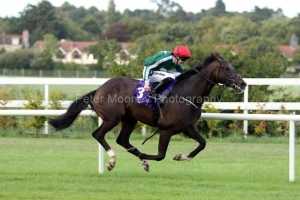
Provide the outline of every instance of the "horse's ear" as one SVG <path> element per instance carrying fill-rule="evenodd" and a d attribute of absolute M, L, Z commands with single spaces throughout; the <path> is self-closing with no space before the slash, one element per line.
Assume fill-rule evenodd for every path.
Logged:
<path fill-rule="evenodd" d="M 222 60 L 222 58 L 218 52 L 215 52 L 211 54 L 216 60 Z"/>
<path fill-rule="evenodd" d="M 217 53 L 215 52 L 211 52 L 210 56 L 208 56 L 212 59 L 218 59 Z"/>

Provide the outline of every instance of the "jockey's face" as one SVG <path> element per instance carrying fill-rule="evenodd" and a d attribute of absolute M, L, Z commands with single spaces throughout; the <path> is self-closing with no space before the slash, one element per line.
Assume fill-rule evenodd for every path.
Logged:
<path fill-rule="evenodd" d="M 175 57 L 176 63 L 177 65 L 181 65 L 186 61 L 187 61 L 188 58 L 182 58 L 178 56 Z"/>

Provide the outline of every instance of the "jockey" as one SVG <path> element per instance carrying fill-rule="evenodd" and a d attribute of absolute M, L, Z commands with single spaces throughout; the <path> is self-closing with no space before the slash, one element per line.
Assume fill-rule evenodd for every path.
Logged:
<path fill-rule="evenodd" d="M 143 81 L 145 82 L 144 89 L 147 91 L 151 91 L 149 83 L 159 82 L 157 86 L 156 86 L 151 93 L 151 97 L 155 97 L 155 94 L 158 94 L 170 83 L 180 74 L 184 71 L 182 64 L 191 57 L 190 51 L 187 47 L 183 46 L 176 46 L 173 52 L 169 51 L 161 51 L 154 55 L 145 59 L 144 64 L 145 66 L 143 72 Z M 169 71 L 175 68 L 177 72 L 173 71 Z"/>

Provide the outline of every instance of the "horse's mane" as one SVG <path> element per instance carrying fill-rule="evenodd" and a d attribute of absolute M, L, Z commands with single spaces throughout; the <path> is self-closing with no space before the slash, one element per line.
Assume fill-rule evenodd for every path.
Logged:
<path fill-rule="evenodd" d="M 206 68 L 207 67 L 213 62 L 216 60 L 215 56 L 220 57 L 218 58 L 224 59 L 218 54 L 220 53 L 211 53 L 210 55 L 206 57 L 203 63 L 204 64 L 198 64 L 192 69 L 187 70 L 178 76 L 177 75 L 176 80 L 184 80 L 189 78 L 195 74 L 198 72 L 196 71 L 201 71 L 201 70 Z"/>

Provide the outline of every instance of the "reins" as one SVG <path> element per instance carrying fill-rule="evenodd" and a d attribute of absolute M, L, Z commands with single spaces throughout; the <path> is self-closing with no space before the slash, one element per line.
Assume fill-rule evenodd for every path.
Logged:
<path fill-rule="evenodd" d="M 223 62 L 227 62 L 227 61 L 223 59 L 220 63 L 218 61 L 217 64 L 219 69 L 225 74 L 227 81 L 227 83 L 223 84 L 216 83 L 208 78 L 200 71 L 196 69 L 193 69 L 198 73 L 205 79 L 211 83 L 215 85 L 217 85 L 221 88 L 225 88 L 226 87 L 235 85 L 235 81 L 232 79 L 236 77 L 240 77 L 239 73 L 238 75 L 237 73 L 236 76 L 230 77 L 224 70 L 221 66 L 221 65 Z"/>
<path fill-rule="evenodd" d="M 217 85 L 222 88 L 226 87 L 224 86 L 226 85 L 221 85 L 217 83 L 216 83 L 209 79 L 200 71 L 196 69 L 193 69 L 198 73 L 204 78 L 211 83 L 215 85 Z"/>

